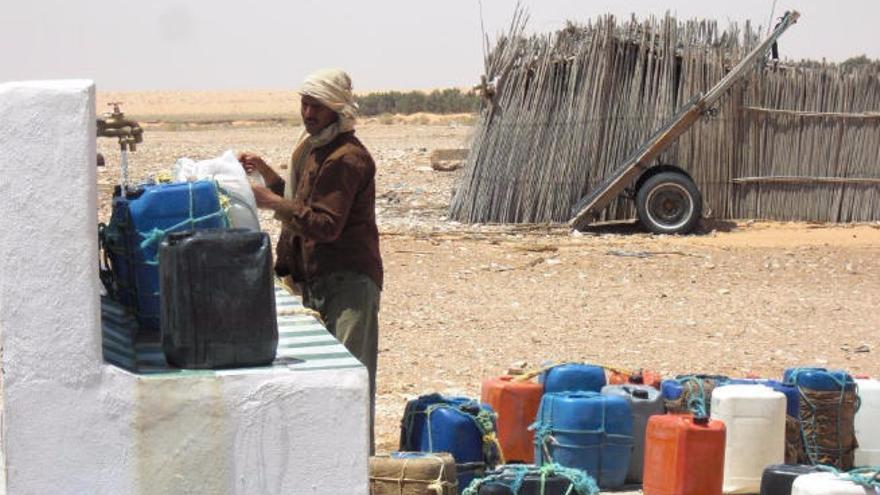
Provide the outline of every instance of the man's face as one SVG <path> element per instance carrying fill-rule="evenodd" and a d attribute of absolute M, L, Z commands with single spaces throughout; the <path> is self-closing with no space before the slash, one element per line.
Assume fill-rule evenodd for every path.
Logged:
<path fill-rule="evenodd" d="M 331 109 L 324 105 L 317 99 L 304 94 L 301 99 L 301 116 L 307 132 L 312 135 L 318 134 L 325 128 L 338 120 L 338 115 Z"/>

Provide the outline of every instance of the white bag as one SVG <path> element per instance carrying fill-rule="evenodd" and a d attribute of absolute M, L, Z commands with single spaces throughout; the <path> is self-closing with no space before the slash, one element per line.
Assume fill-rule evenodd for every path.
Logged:
<path fill-rule="evenodd" d="M 216 181 L 222 193 L 228 197 L 231 203 L 227 213 L 230 222 L 234 228 L 242 228 L 260 231 L 260 226 L 255 199 L 247 176 L 234 151 L 230 148 L 220 156 L 209 160 L 197 161 L 185 157 L 177 160 L 173 169 L 174 181 L 179 182 L 207 179 Z"/>

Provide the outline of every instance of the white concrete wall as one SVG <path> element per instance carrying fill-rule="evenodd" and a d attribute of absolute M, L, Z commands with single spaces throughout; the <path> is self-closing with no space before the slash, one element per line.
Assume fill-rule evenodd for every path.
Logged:
<path fill-rule="evenodd" d="M 138 400 L 134 416 L 135 474 L 135 493 L 233 493 L 241 495 L 262 494 L 366 494 L 368 448 L 365 409 L 345 407 L 364 403 L 367 397 L 364 369 L 334 371 L 305 371 L 259 376 L 240 374 L 189 379 L 145 378 L 138 383 Z M 328 386 L 328 375 L 333 377 L 334 386 Z"/>
<path fill-rule="evenodd" d="M 367 375 L 364 368 L 333 371 L 243 370 L 214 374 L 137 376 L 102 363 L 101 351 L 97 267 L 94 85 L 89 81 L 13 83 L 0 84 L 0 349 L 2 405 L 0 446 L 0 494 L 225 494 L 367 494 L 367 481 Z"/>

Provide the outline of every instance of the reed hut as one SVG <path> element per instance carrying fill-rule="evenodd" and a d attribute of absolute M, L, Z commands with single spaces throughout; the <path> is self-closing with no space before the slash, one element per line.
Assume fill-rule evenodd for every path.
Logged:
<path fill-rule="evenodd" d="M 526 13 L 517 12 L 509 31 L 497 39 L 486 57 L 484 100 L 473 143 L 451 204 L 450 217 L 458 221 L 488 223 L 537 223 L 569 221 L 577 201 L 587 195 L 693 96 L 708 90 L 760 41 L 760 32 L 749 24 L 719 28 L 716 22 L 703 20 L 680 21 L 671 16 L 621 22 L 609 16 L 584 25 L 572 24 L 553 34 L 525 35 Z M 649 175 L 664 171 L 685 176 L 700 190 L 703 217 L 845 222 L 880 220 L 880 67 L 876 64 L 781 63 L 767 58 L 732 87 L 722 99 L 658 157 L 655 165 L 604 210 L 600 220 L 624 220 L 638 216 L 633 200 Z"/>

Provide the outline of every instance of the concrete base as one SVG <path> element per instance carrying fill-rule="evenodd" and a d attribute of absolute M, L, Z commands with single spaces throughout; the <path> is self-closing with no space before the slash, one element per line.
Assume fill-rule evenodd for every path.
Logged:
<path fill-rule="evenodd" d="M 140 375 L 103 363 L 97 264 L 94 84 L 90 81 L 10 83 L 0 85 L 0 247 L 0 343 L 2 347 L 0 458 L 0 493 L 23 494 L 188 494 L 367 494 L 368 408 L 367 373 L 363 368 L 296 370 L 280 367 L 214 372 Z"/>

